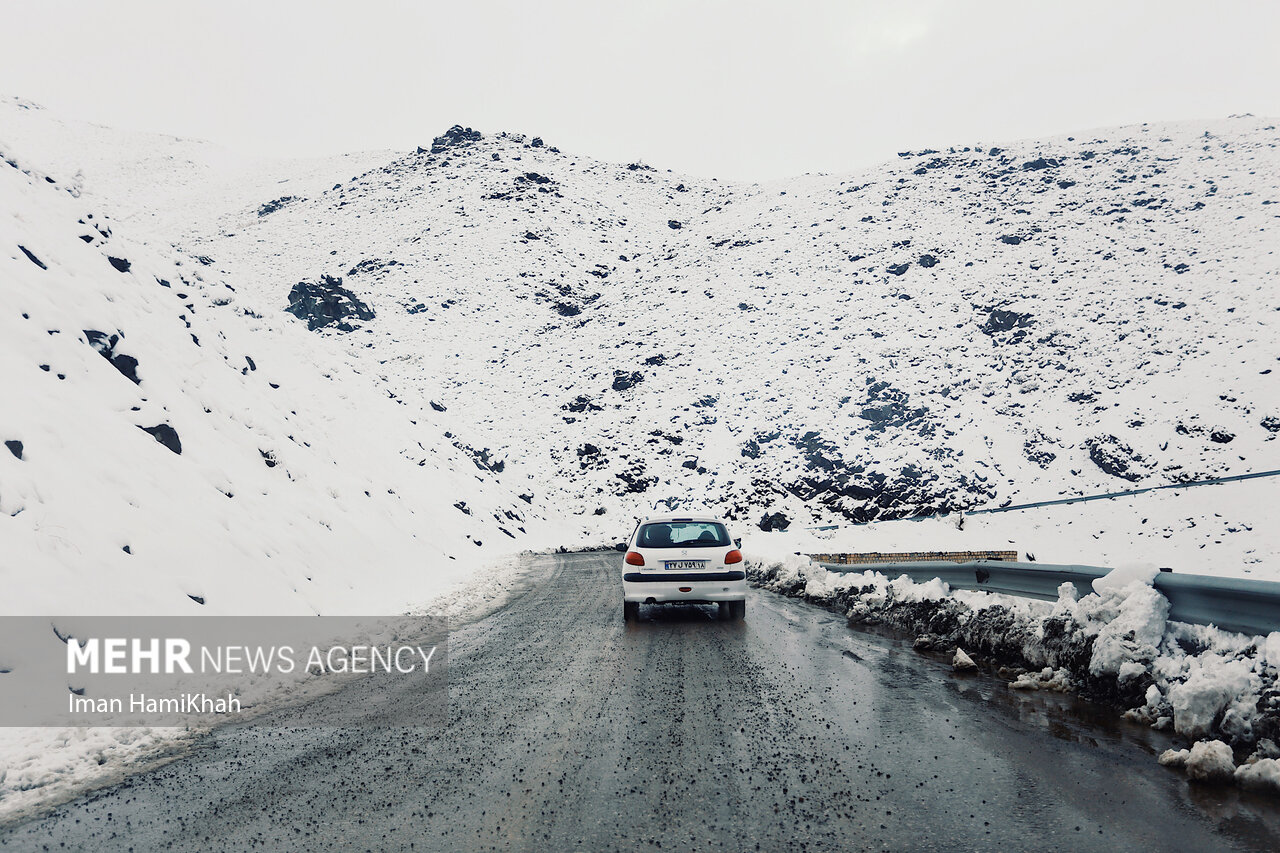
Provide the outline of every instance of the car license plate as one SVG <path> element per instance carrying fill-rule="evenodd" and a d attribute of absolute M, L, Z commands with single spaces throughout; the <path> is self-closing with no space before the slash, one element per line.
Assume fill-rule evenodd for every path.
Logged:
<path fill-rule="evenodd" d="M 688 560 L 679 560 L 675 561 L 666 561 L 665 566 L 667 570 L 698 570 L 706 568 L 706 561 Z"/>

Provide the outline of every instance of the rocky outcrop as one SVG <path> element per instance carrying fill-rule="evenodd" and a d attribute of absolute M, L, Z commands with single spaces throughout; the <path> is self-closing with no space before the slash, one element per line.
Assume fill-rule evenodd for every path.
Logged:
<path fill-rule="evenodd" d="M 300 282 L 291 289 L 287 311 L 300 319 L 305 320 L 312 331 L 330 326 L 340 331 L 352 331 L 354 327 L 348 322 L 349 318 L 365 321 L 375 318 L 375 312 L 351 292 L 341 286 L 342 278 L 324 275 L 319 282 Z"/>
<path fill-rule="evenodd" d="M 429 153 L 436 154 L 443 153 L 450 148 L 468 145 L 483 138 L 481 133 L 470 128 L 455 125 L 442 135 L 434 138 Z M 419 152 L 423 151 L 419 148 Z"/>

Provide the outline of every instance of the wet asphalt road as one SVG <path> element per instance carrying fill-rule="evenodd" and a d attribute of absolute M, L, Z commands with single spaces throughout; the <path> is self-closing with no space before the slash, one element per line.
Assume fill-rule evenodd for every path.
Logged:
<path fill-rule="evenodd" d="M 323 700 L 341 717 L 358 708 L 387 720 L 385 729 L 223 727 L 190 756 L 22 824 L 0 829 L 0 849 L 158 850 L 1118 850 L 1280 849 L 1280 805 L 1227 790 L 1195 788 L 1154 763 L 1152 733 L 1121 724 L 1067 697 L 1015 694 L 990 676 L 954 676 L 942 660 L 916 654 L 904 640 L 850 631 L 837 615 L 762 591 L 750 594 L 746 622 L 718 622 L 712 608 L 644 608 L 642 622 L 627 627 L 622 620 L 616 553 L 537 558 L 547 569 L 532 589 L 481 621 L 453 631 L 449 647 L 450 709 L 447 727 L 403 728 L 396 691 L 361 681 Z"/>

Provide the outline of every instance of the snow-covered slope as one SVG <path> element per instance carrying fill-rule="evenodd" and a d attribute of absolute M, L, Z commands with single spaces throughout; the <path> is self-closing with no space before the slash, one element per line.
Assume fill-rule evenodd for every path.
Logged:
<path fill-rule="evenodd" d="M 84 194 L 119 223 L 127 223 L 132 237 L 143 239 L 153 235 L 166 244 L 181 232 L 200 227 L 219 213 L 266 199 L 288 196 L 303 197 L 389 160 L 395 152 L 357 152 L 329 158 L 284 161 L 245 155 L 203 140 L 125 130 L 62 117 L 25 98 L 0 96 L 0 139 L 26 161 L 58 177 L 67 187 Z"/>
<path fill-rule="evenodd" d="M 0 439 L 0 610 L 23 614 L 124 613 L 396 613 L 456 581 L 480 561 L 524 547 L 530 508 L 457 450 L 429 409 L 392 397 L 332 341 L 310 334 L 275 308 L 172 250 L 140 245 L 53 175 L 45 176 L 0 144 Z"/>
<path fill-rule="evenodd" d="M 258 194 L 217 190 L 193 206 L 135 191 L 136 165 L 184 143 L 159 137 L 103 144 L 102 178 L 85 178 L 86 192 L 138 225 L 153 244 L 175 242 L 276 320 L 304 283 L 369 307 L 373 319 L 347 318 L 351 333 L 320 330 L 399 399 L 426 408 L 466 452 L 546 514 L 578 517 L 579 529 L 611 537 L 655 504 L 709 505 L 753 525 L 843 523 L 1110 491 L 1279 467 L 1280 273 L 1280 134 L 1270 120 L 1242 119 L 1130 127 L 1071 137 L 903 154 L 892 164 L 849 177 L 810 176 L 762 185 L 735 185 L 569 155 L 528 136 L 453 129 L 429 146 L 358 171 L 332 163 L 218 168 L 216 186 L 252 186 Z M 1037 551 L 1036 537 L 1106 540 L 1101 556 L 1148 557 L 1137 527 L 1158 532 L 1166 551 L 1232 545 L 1221 571 L 1241 573 L 1280 556 L 1275 508 L 1252 499 L 1271 480 L 1126 503 L 1127 525 L 1105 517 L 1067 530 L 1072 511 L 1044 513 L 1017 527 L 1022 550 Z M 41 139 L 103 135 L 10 102 L 2 112 L 51 163 L 78 169 L 74 145 L 42 145 Z M 197 188 L 212 156 L 202 147 L 186 172 L 165 181 Z M 290 190 L 233 176 L 297 174 Z M 1013 515 L 983 521 L 998 539 Z"/>
<path fill-rule="evenodd" d="M 322 193 L 263 216 L 250 209 L 230 212 L 194 244 L 233 280 L 249 282 L 265 301 L 282 307 L 296 282 L 334 275 L 378 313 L 346 342 L 400 394 L 436 400 L 456 423 L 476 427 L 493 455 L 536 480 L 557 506 L 614 519 L 665 498 L 711 503 L 751 522 L 777 510 L 800 522 L 891 517 L 950 507 L 1042 499 L 1280 467 L 1280 333 L 1280 152 L 1275 125 L 1246 117 L 1219 122 L 1139 127 L 991 148 L 908 154 L 882 169 L 848 178 L 813 176 L 762 186 L 731 186 L 571 156 L 521 136 L 448 134 L 430 152 L 409 154 Z"/>

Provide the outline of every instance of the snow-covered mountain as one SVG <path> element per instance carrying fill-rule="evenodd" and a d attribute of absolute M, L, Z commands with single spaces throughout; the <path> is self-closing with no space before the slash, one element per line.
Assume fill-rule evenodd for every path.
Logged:
<path fill-rule="evenodd" d="M 434 145 L 268 213 L 258 207 L 229 212 L 189 246 L 269 302 L 283 307 L 296 283 L 332 275 L 378 314 L 346 343 L 400 395 L 433 400 L 482 435 L 491 455 L 527 473 L 569 511 L 625 516 L 634 505 L 666 498 L 706 501 L 752 521 L 774 511 L 807 521 L 911 515 L 927 510 L 1080 494 L 1279 467 L 1275 436 L 1280 427 L 1280 133 L 1267 121 L 1240 120 L 1135 128 L 1007 146 L 904 153 L 894 165 L 851 177 L 812 176 L 768 185 L 737 186 L 571 156 L 523 136 L 450 133 Z"/>
<path fill-rule="evenodd" d="M 352 367 L 405 404 L 421 407 L 458 448 L 545 514 L 577 516 L 585 531 L 612 532 L 656 504 L 709 505 L 754 525 L 864 520 L 1115 490 L 1279 467 L 1280 385 L 1279 133 L 1269 120 L 1243 119 L 1140 126 L 993 147 L 987 144 L 905 153 L 883 167 L 851 176 L 809 176 L 761 185 L 740 185 L 566 154 L 537 138 L 456 127 L 410 154 L 297 165 L 238 165 L 195 145 L 158 136 L 100 143 L 98 177 L 85 170 L 85 189 L 156 242 L 172 242 L 274 323 L 288 325 L 287 306 L 316 328 L 313 338 L 344 349 Z M 71 169 L 75 145 L 42 146 L 41 139 L 82 132 L 9 101 L 3 114 L 49 160 Z M 166 184 L 216 190 L 136 193 L 159 152 L 173 175 Z"/>

